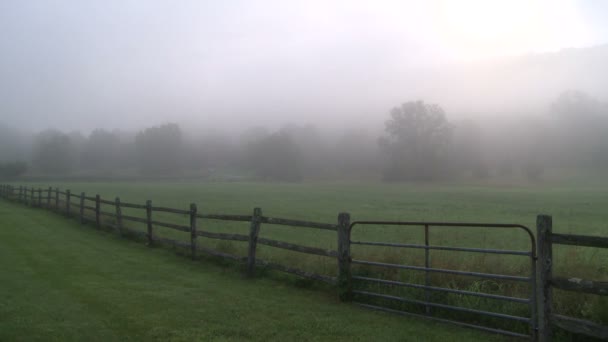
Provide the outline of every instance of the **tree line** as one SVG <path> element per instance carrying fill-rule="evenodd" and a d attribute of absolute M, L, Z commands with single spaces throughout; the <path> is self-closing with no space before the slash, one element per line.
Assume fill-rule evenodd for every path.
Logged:
<path fill-rule="evenodd" d="M 406 102 L 390 110 L 383 132 L 375 132 L 361 128 L 347 128 L 342 132 L 323 133 L 313 125 L 287 125 L 273 131 L 262 127 L 249 128 L 236 137 L 218 134 L 186 134 L 178 124 L 169 123 L 147 128 L 135 133 L 114 130 L 96 129 L 86 136 L 78 132 L 67 133 L 56 130 L 46 130 L 31 136 L 19 136 L 9 129 L 0 125 L 0 177 L 9 178 L 24 175 L 114 177 L 134 176 L 163 177 L 193 177 L 213 179 L 250 179 L 284 181 L 299 181 L 303 179 L 359 179 L 380 178 L 386 181 L 428 181 L 464 178 L 510 177 L 516 174 L 531 180 L 540 180 L 546 167 L 577 167 L 604 168 L 608 166 L 608 105 L 578 91 L 567 91 L 556 98 L 544 115 L 531 116 L 525 121 L 513 121 L 503 118 L 503 122 L 484 127 L 470 120 L 451 122 L 442 106 L 421 101 Z"/>

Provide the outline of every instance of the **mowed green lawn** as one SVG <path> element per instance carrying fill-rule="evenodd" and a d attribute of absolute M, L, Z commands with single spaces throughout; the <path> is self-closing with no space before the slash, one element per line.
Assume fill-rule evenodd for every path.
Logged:
<path fill-rule="evenodd" d="M 96 341 L 151 340 L 175 341 L 214 340 L 340 340 L 399 341 L 496 340 L 500 337 L 452 326 L 373 312 L 337 302 L 335 296 L 325 292 L 299 288 L 267 278 L 245 279 L 231 268 L 223 268 L 210 262 L 194 262 L 161 248 L 149 248 L 140 243 L 121 238 L 114 234 L 98 231 L 42 209 L 32 209 L 0 199 L 0 341 Z"/>

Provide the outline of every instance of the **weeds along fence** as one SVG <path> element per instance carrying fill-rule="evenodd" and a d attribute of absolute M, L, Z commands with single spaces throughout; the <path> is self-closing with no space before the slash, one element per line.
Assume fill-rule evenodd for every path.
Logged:
<path fill-rule="evenodd" d="M 333 232 L 338 240 L 338 247 L 349 243 L 340 239 L 349 236 L 338 232 L 349 229 L 349 215 L 345 213 L 339 215 L 339 221 L 335 224 L 312 222 L 263 216 L 261 208 L 254 208 L 252 215 L 209 214 L 199 212 L 196 204 L 192 203 L 187 209 L 182 209 L 153 206 L 151 199 L 142 204 L 123 202 L 118 196 L 113 200 L 102 199 L 99 195 L 89 196 L 85 193 L 75 194 L 69 190 L 63 191 L 51 187 L 47 189 L 18 186 L 2 185 L 0 189 L 1 197 L 36 207 L 42 207 L 63 213 L 69 217 L 76 217 L 83 223 L 91 222 L 98 228 L 104 226 L 112 228 L 121 235 L 133 235 L 147 240 L 148 245 L 162 244 L 187 249 L 194 260 L 200 253 L 245 263 L 245 274 L 252 278 L 255 274 L 256 266 L 284 272 L 334 285 L 337 284 L 337 276 L 324 275 L 283 264 L 269 261 L 256 257 L 257 244 L 292 251 L 337 259 L 338 266 L 344 264 L 341 260 L 339 251 L 308 246 L 267 238 L 259 237 L 261 224 L 291 227 L 317 229 Z M 201 219 L 249 223 L 249 234 L 215 232 L 203 229 L 200 225 Z M 242 242 L 247 243 L 247 255 L 238 255 L 203 246 L 199 242 L 199 238 Z M 178 224 L 154 219 L 155 213 L 174 214 L 188 217 L 188 224 Z M 160 227 L 167 228 L 179 233 L 187 234 L 188 241 L 158 236 L 155 231 Z M 124 223 L 128 221 L 144 224 L 145 231 L 136 230 Z M 143 213 L 142 217 L 124 214 L 123 210 L 134 210 Z"/>
<path fill-rule="evenodd" d="M 76 194 L 50 187 L 46 189 L 21 186 L 0 185 L 0 197 L 35 207 L 42 207 L 79 219 L 81 223 L 93 223 L 97 228 L 109 227 L 122 235 L 133 235 L 145 240 L 149 246 L 166 245 L 183 249 L 195 260 L 202 254 L 236 261 L 244 265 L 245 276 L 254 277 L 257 268 L 277 270 L 305 278 L 324 282 L 336 287 L 340 301 L 353 301 L 353 294 L 360 293 L 370 294 L 369 290 L 354 290 L 353 285 L 372 278 L 361 276 L 360 270 L 351 267 L 358 262 L 352 258 L 351 245 L 361 245 L 362 241 L 351 241 L 351 231 L 354 225 L 366 222 L 351 222 L 349 213 L 340 213 L 336 223 L 323 223 L 264 216 L 260 208 L 255 208 L 251 215 L 212 214 L 201 212 L 194 203 L 183 209 L 154 206 L 150 200 L 142 204 L 122 202 L 118 196 L 113 200 L 102 199 L 99 195 L 88 196 L 84 193 Z M 511 336 L 527 337 L 533 340 L 551 341 L 554 326 L 573 333 L 608 340 L 608 327 L 592 322 L 553 313 L 553 289 L 604 296 L 608 295 L 608 282 L 559 277 L 553 276 L 553 244 L 583 246 L 594 248 L 608 248 L 608 238 L 589 236 L 557 234 L 552 232 L 552 220 L 550 216 L 538 215 L 537 221 L 536 243 L 530 231 L 531 250 L 520 254 L 532 258 L 531 274 L 525 278 L 532 284 L 529 298 L 514 298 L 481 292 L 464 291 L 449 287 L 430 286 L 428 274 L 434 272 L 479 276 L 481 273 L 437 269 L 430 266 L 428 255 L 430 250 L 455 250 L 501 254 L 506 251 L 458 247 L 430 246 L 428 240 L 428 223 L 415 223 L 425 227 L 425 245 L 389 244 L 393 247 L 424 248 L 426 265 L 416 267 L 382 263 L 382 266 L 394 266 L 398 268 L 425 272 L 425 284 L 415 285 L 388 279 L 371 279 L 397 288 L 410 287 L 425 291 L 421 300 L 409 300 L 396 295 L 377 294 L 377 297 L 422 305 L 427 310 L 421 314 L 433 319 L 434 309 L 455 307 L 430 301 L 429 291 L 442 291 L 459 296 L 471 296 L 515 301 L 531 305 L 530 318 L 520 318 L 530 326 L 530 334 L 510 333 Z M 304 228 L 328 232 L 337 243 L 335 249 L 314 247 L 260 236 L 262 224 L 290 228 Z M 324 258 L 330 261 L 333 275 L 321 274 L 290 265 L 294 260 L 283 259 L 278 263 L 256 256 L 258 245 L 297 252 Z M 213 231 L 211 221 L 237 222 L 248 225 L 248 234 Z M 206 246 L 202 243 L 209 240 L 239 242 L 245 245 L 240 254 Z M 489 331 L 505 333 L 475 317 L 463 325 Z M 509 315 L 492 313 L 473 308 L 460 308 L 462 312 L 511 319 Z M 470 224 L 444 222 L 437 225 L 461 226 Z M 133 222 L 143 226 L 143 230 L 135 229 L 126 222 Z M 162 219 L 172 215 L 182 219 L 171 222 Z M 167 229 L 173 233 L 166 236 L 160 234 L 160 229 Z M 459 322 L 443 317 L 435 320 L 453 323 Z M 404 225 L 404 222 L 383 222 L 390 224 Z M 377 242 L 367 245 L 385 245 Z M 517 279 L 522 277 L 502 276 Z M 404 312 L 390 309 L 386 311 Z"/>

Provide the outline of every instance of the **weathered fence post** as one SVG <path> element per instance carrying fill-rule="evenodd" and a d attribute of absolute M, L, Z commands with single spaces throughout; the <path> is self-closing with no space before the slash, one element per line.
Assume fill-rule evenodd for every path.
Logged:
<path fill-rule="evenodd" d="M 117 197 L 115 199 L 115 204 L 116 208 L 115 209 L 116 217 L 116 221 L 117 229 L 119 234 L 122 235 L 122 213 L 120 203 L 120 199 L 121 198 Z"/>
<path fill-rule="evenodd" d="M 71 198 L 71 192 L 68 188 L 68 190 L 66 190 L 66 216 L 69 217 L 70 217 L 70 210 L 71 202 L 70 204 Z"/>
<path fill-rule="evenodd" d="M 151 200 L 147 200 L 146 203 L 146 218 L 147 228 L 148 246 L 152 246 L 153 245 L 152 224 L 152 204 Z"/>
<path fill-rule="evenodd" d="M 257 242 L 260 228 L 262 212 L 261 208 L 254 208 L 253 214 L 250 226 L 249 243 L 248 249 L 247 268 L 246 273 L 248 277 L 253 277 L 255 274 L 256 254 Z"/>
<path fill-rule="evenodd" d="M 55 188 L 55 211 L 59 211 L 59 188 Z"/>
<path fill-rule="evenodd" d="M 540 287 L 539 292 L 540 296 L 538 312 L 539 341 L 543 342 L 547 342 L 551 341 L 552 331 L 550 322 L 551 318 L 552 298 L 552 291 L 550 282 L 552 278 L 552 244 L 551 240 L 552 228 L 552 217 L 547 215 L 537 215 L 537 222 L 538 256 L 538 261 L 540 265 L 538 286 Z"/>
<path fill-rule="evenodd" d="M 352 300 L 352 280 L 351 265 L 350 242 L 351 235 L 350 216 L 348 213 L 340 213 L 338 216 L 338 289 L 339 300 L 344 302 Z"/>
<path fill-rule="evenodd" d="M 47 194 L 46 205 L 47 209 L 50 209 L 51 207 L 51 199 L 52 187 L 49 187 L 48 190 Z"/>
<path fill-rule="evenodd" d="M 100 195 L 98 194 L 96 194 L 95 199 L 95 220 L 97 229 L 101 228 L 100 227 Z"/>
<path fill-rule="evenodd" d="M 81 224 L 83 224 L 85 223 L 84 214 L 84 206 L 85 196 L 85 192 L 81 192 L 80 203 L 80 220 Z"/>
<path fill-rule="evenodd" d="M 40 187 L 38 190 L 38 206 L 41 207 L 42 207 L 42 190 Z"/>
<path fill-rule="evenodd" d="M 192 260 L 196 260 L 197 242 L 197 227 L 196 223 L 197 207 L 195 203 L 191 203 L 190 206 L 190 222 L 191 244 L 191 256 Z"/>

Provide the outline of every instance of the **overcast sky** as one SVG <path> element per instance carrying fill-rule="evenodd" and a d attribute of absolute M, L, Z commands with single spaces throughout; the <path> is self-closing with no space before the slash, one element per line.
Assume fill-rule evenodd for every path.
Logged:
<path fill-rule="evenodd" d="M 86 132 L 95 127 L 135 129 L 171 121 L 201 126 L 242 127 L 257 125 L 279 125 L 289 122 L 302 123 L 386 115 L 388 108 L 419 94 L 415 84 L 404 87 L 404 81 L 412 72 L 513 56 L 555 51 L 565 48 L 586 47 L 608 43 L 608 1 L 465 0 L 441 1 L 166 1 L 91 0 L 54 1 L 0 0 L 0 122 L 36 130 L 52 127 L 64 130 L 80 129 Z"/>

